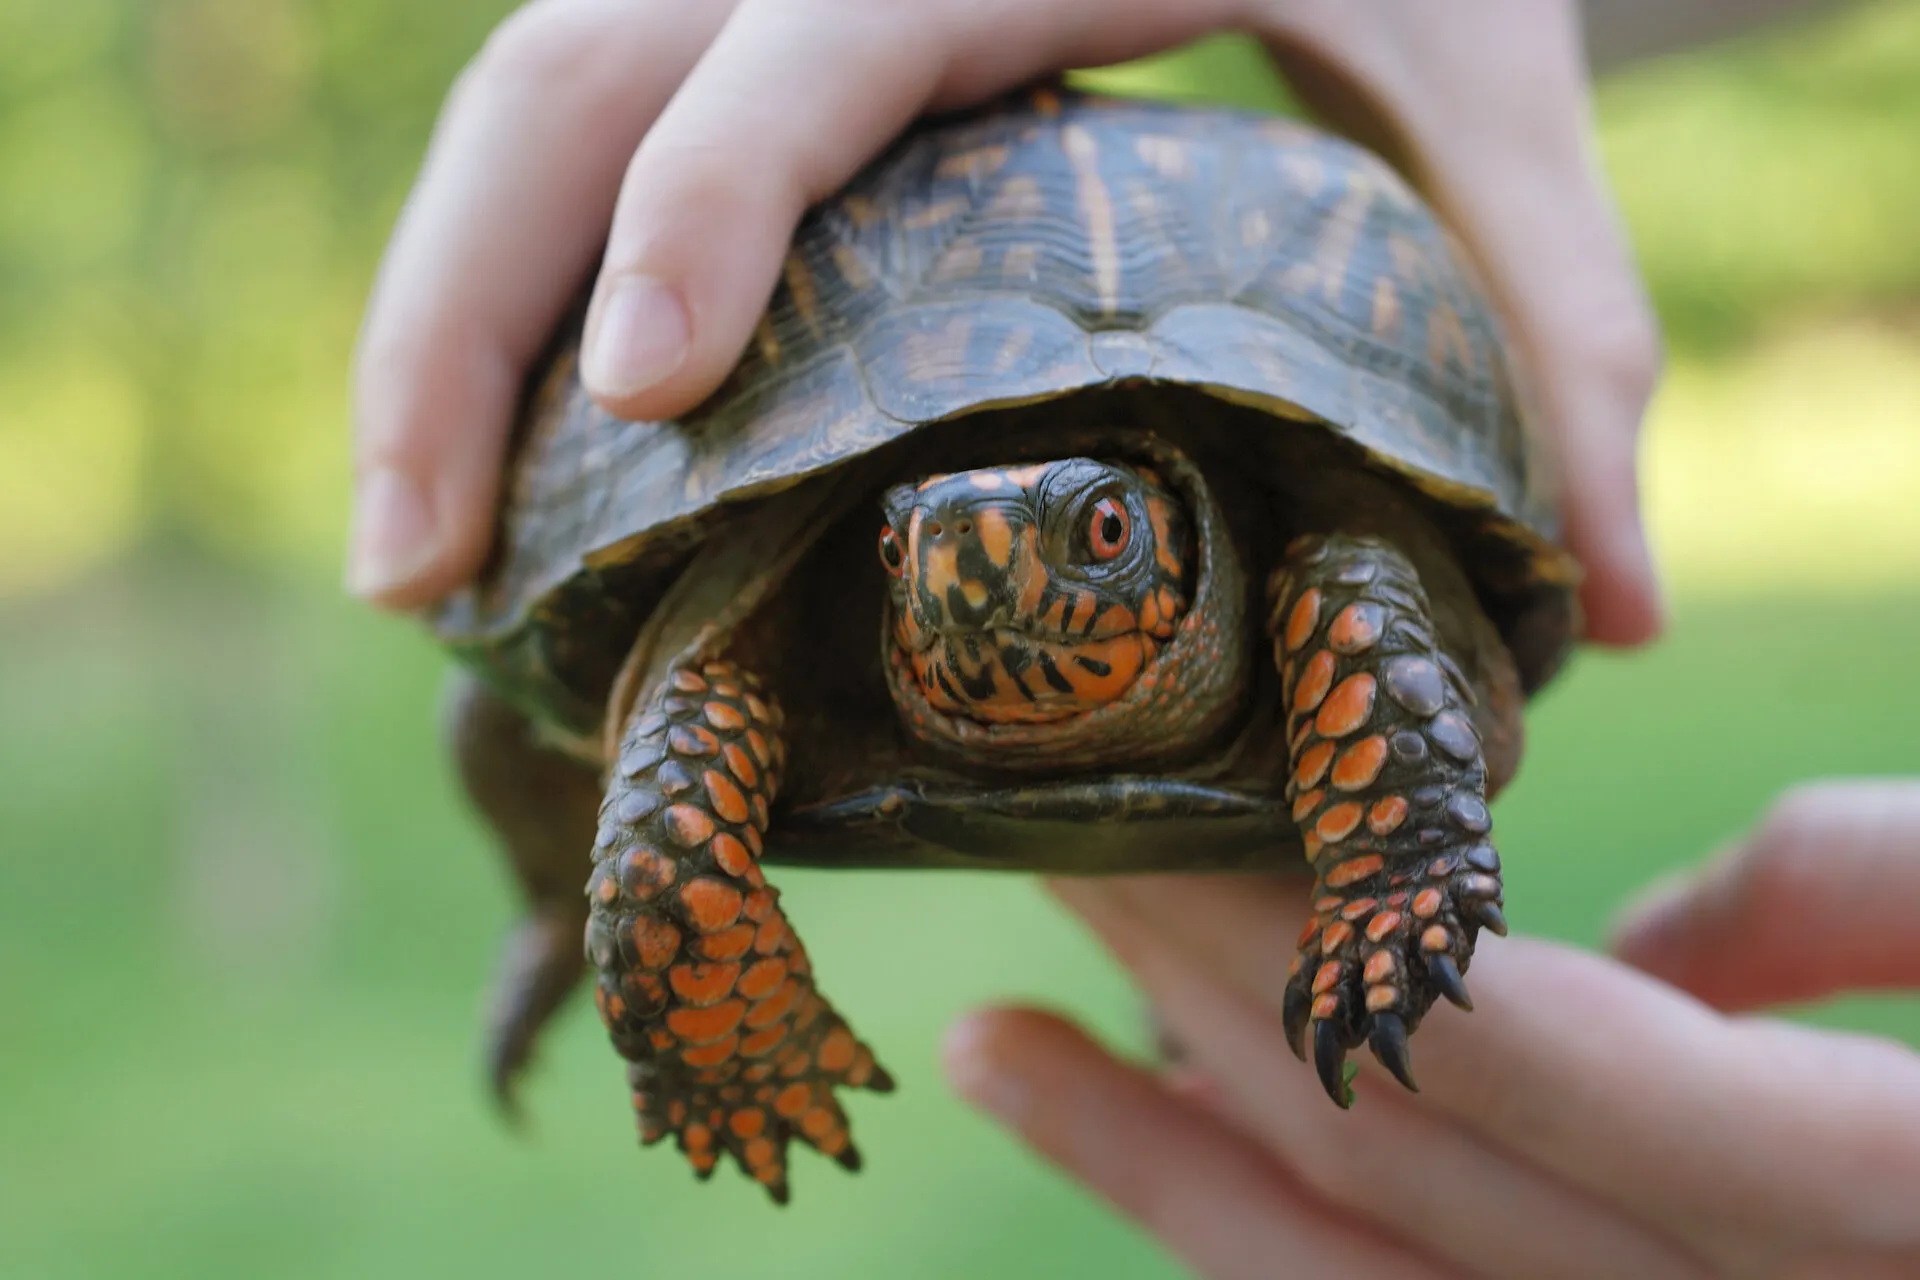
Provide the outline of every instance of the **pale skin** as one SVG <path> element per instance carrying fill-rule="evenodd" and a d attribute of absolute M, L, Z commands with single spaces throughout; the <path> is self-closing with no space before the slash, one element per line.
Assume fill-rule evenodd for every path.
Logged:
<path fill-rule="evenodd" d="M 673 417 L 713 389 L 749 338 L 796 220 L 920 111 L 978 101 L 1044 73 L 1144 55 L 1215 30 L 1249 30 L 1269 43 L 1301 96 L 1329 122 L 1389 155 L 1458 232 L 1508 325 L 1543 444 L 1566 477 L 1567 539 L 1588 570 L 1582 601 L 1593 640 L 1638 645 L 1660 630 L 1661 602 L 1640 524 L 1634 465 L 1640 421 L 1660 367 L 1659 335 L 1593 155 L 1582 28 L 1598 61 L 1635 56 L 1817 4 L 1802 0 L 1597 0 L 1582 7 L 1552 0 L 997 0 L 537 0 L 501 26 L 456 85 L 382 268 L 355 359 L 356 497 L 348 586 L 382 608 L 418 609 L 468 579 L 485 554 L 506 432 L 523 374 L 582 279 L 597 279 L 583 374 L 606 408 L 631 417 Z M 1211 1277 L 1268 1274 L 1282 1257 L 1306 1275 L 1896 1275 L 1920 1265 L 1920 1061 L 1894 1045 L 1727 1016 L 1728 1011 L 1864 985 L 1920 985 L 1920 933 L 1903 929 L 1898 904 L 1920 902 L 1920 788 L 1907 783 L 1866 804 L 1813 790 L 1787 803 L 1713 875 L 1622 934 L 1619 963 L 1528 939 L 1486 948 L 1470 974 L 1479 1013 L 1438 1012 L 1421 1032 L 1419 1099 L 1363 1074 L 1364 1104 L 1349 1115 L 1328 1108 L 1308 1073 L 1285 1069 L 1274 984 L 1238 985 L 1218 975 L 1284 973 L 1303 888 L 1157 880 L 1150 928 L 1129 884 L 1060 886 L 1173 1021 L 1193 1065 L 1167 1080 L 1120 1063 L 1062 1022 L 1033 1012 L 992 1012 L 963 1024 L 949 1058 L 958 1085 Z"/>
<path fill-rule="evenodd" d="M 1437 1011 L 1420 1029 L 1419 1096 L 1405 1095 L 1369 1059 L 1352 1113 L 1332 1112 L 1287 1057 L 1278 991 L 1267 981 L 1307 912 L 1305 884 L 1194 879 L 1056 883 L 1055 890 L 1130 971 L 1181 1046 L 1181 1064 L 1162 1074 L 1121 1062 L 1061 1018 L 1033 1010 L 990 1010 L 960 1024 L 948 1041 L 948 1069 L 960 1091 L 1155 1235 L 1200 1276 L 1268 1276 L 1283 1257 L 1297 1274 L 1396 1277 L 1899 1277 L 1920 1274 L 1920 1054 L 1893 1041 L 1797 1026 L 1753 1011 L 1850 991 L 1920 988 L 1920 779 L 1820 783 L 1793 791 L 1702 871 L 1658 887 L 1622 917 L 1608 958 L 1519 936 L 1479 950 L 1469 976 L 1476 1012 Z"/>

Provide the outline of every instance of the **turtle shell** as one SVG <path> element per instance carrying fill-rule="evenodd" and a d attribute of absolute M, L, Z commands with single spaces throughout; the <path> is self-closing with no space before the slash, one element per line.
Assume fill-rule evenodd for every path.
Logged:
<path fill-rule="evenodd" d="M 1524 428 L 1494 315 L 1445 229 L 1406 183 L 1374 155 L 1305 124 L 1246 112 L 1098 98 L 1046 89 L 974 112 L 923 122 L 801 223 L 770 305 L 741 361 L 716 394 L 680 421 L 621 421 L 593 405 L 576 378 L 577 313 L 533 384 L 511 450 L 494 557 L 476 582 L 444 602 L 433 621 L 441 636 L 508 696 L 557 730 L 593 734 L 620 663 L 646 612 L 708 531 L 762 498 L 956 416 L 1135 383 L 1173 384 L 1266 412 L 1259 421 L 1316 423 L 1349 442 L 1363 462 L 1396 473 L 1449 514 L 1470 570 L 1532 689 L 1553 672 L 1575 629 L 1573 564 L 1561 548 L 1553 485 Z"/>

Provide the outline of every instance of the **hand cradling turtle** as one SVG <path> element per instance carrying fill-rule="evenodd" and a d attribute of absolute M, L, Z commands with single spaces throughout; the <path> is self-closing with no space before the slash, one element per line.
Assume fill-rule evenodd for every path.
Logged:
<path fill-rule="evenodd" d="M 858 1168 L 839 1089 L 893 1084 L 822 991 L 763 865 L 970 867 L 1075 873 L 1314 868 L 1315 910 L 1284 983 L 1287 1031 L 1343 1107 L 1346 1054 L 1363 1044 L 1411 1088 L 1408 1036 L 1440 996 L 1467 1007 L 1465 974 L 1481 929 L 1506 932 L 1487 804 L 1518 765 L 1523 699 L 1552 675 L 1579 626 L 1549 478 L 1529 452 L 1491 313 L 1431 214 L 1385 165 L 1330 135 L 1259 116 L 1042 93 L 920 126 L 804 222 L 757 340 L 721 391 L 679 422 L 625 422 L 597 409 L 576 380 L 577 329 L 564 333 L 529 399 L 514 446 L 495 554 L 481 580 L 440 607 L 435 624 L 476 673 L 453 702 L 453 740 L 470 792 L 498 829 L 533 907 L 509 950 L 491 1048 L 497 1087 L 507 1096 L 541 1026 L 578 978 L 583 931 L 599 1009 L 627 1069 L 643 1142 L 672 1138 L 702 1177 L 726 1154 L 784 1202 L 793 1139 Z"/>

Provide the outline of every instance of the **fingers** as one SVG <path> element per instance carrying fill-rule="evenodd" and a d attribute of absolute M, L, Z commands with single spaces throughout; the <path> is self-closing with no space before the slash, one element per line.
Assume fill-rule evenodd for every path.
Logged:
<path fill-rule="evenodd" d="M 1127 58 L 1186 39 L 1226 22 L 1239 6 L 1222 0 L 1168 6 L 1157 0 L 1057 0 L 1040 6 L 1001 0 L 930 0 L 906 6 L 889 0 L 744 0 L 636 153 L 623 184 L 598 288 L 590 310 L 582 377 L 605 406 L 626 416 L 659 418 L 684 412 L 717 387 L 742 352 L 775 284 L 795 225 L 807 205 L 834 191 L 925 108 L 975 101 L 1062 66 Z"/>
<path fill-rule="evenodd" d="M 1920 909 L 1920 779 L 1829 782 L 1796 789 L 1778 801 L 1757 829 L 1702 871 L 1656 892 L 1629 912 L 1616 935 L 1613 948 L 1620 957 L 1722 1009 L 1746 1009 L 1873 987 L 1920 986 L 1920 931 L 1912 923 Z"/>
<path fill-rule="evenodd" d="M 1262 1002 L 1252 1002 L 1139 911 L 1143 899 L 1064 881 L 1056 890 L 1127 964 L 1189 1051 L 1190 1067 L 1212 1082 L 1221 1097 L 1209 1105 L 1234 1115 L 1323 1199 L 1364 1218 L 1392 1225 L 1426 1250 L 1474 1275 L 1529 1280 L 1533 1277 L 1698 1277 L 1704 1272 L 1677 1247 L 1557 1177 L 1487 1146 L 1406 1094 L 1382 1072 L 1372 1072 L 1355 1108 L 1344 1112 L 1330 1106 L 1313 1073 L 1295 1063 L 1280 1019 Z M 1425 1081 L 1419 1037 L 1415 1037 L 1415 1071 Z M 1241 921 L 1233 914 L 1214 918 L 1214 925 L 1230 928 Z"/>
<path fill-rule="evenodd" d="M 1636 972 L 1576 950 L 1526 939 L 1483 939 L 1467 977 L 1476 1007 L 1469 1017 L 1443 1009 L 1425 1021 L 1411 1043 L 1421 1099 L 1492 1143 L 1697 1246 L 1730 1249 L 1760 1228 L 1782 1240 L 1845 1240 L 1911 1244 L 1920 1228 L 1910 1209 L 1920 1193 L 1920 1057 L 1887 1043 L 1727 1019 Z M 1274 1020 L 1294 926 L 1303 915 L 1294 899 L 1261 892 L 1254 883 L 1169 878 L 1153 882 L 1149 907 L 1130 907 L 1161 936 Z M 1110 890 L 1122 899 L 1145 891 L 1118 881 Z M 1198 1055 L 1192 1027 L 1177 1028 Z"/>
<path fill-rule="evenodd" d="M 504 440 L 525 369 L 586 277 L 603 238 L 623 168 L 649 125 L 726 14 L 724 4 L 687 5 L 668 13 L 615 0 L 540 0 L 499 27 L 450 96 L 420 176 L 385 257 L 357 349 L 355 374 L 356 512 L 347 575 L 350 590 L 389 607 L 410 607 L 432 600 L 467 578 L 486 553 Z"/>
<path fill-rule="evenodd" d="M 1446 1273 L 1307 1198 L 1298 1185 L 1259 1151 L 1217 1120 L 1166 1091 L 1145 1071 L 1123 1064 L 1064 1021 L 1038 1011 L 1005 1011 L 975 1014 L 948 1036 L 947 1072 L 962 1095 L 995 1115 L 1050 1161 L 1078 1178 L 1149 1231 L 1202 1275 L 1217 1278 L 1271 1276 L 1280 1258 L 1297 1274 L 1432 1278 Z"/>
<path fill-rule="evenodd" d="M 1496 0 L 1465 7 L 1436 7 L 1405 0 L 1340 6 L 1312 0 L 1270 0 L 1267 30 L 1302 97 L 1336 124 L 1398 159 L 1459 235 L 1506 320 L 1517 352 L 1523 391 L 1561 475 L 1569 545 L 1588 571 L 1582 597 L 1591 638 L 1613 644 L 1639 644 L 1660 631 L 1662 605 L 1640 518 L 1636 462 L 1640 424 L 1661 363 L 1657 327 L 1607 192 L 1594 147 L 1578 14 L 1567 1 Z"/>

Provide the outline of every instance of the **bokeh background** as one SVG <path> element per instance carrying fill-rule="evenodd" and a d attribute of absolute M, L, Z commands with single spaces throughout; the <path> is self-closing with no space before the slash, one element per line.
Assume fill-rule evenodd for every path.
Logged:
<path fill-rule="evenodd" d="M 777 1214 L 735 1176 L 697 1187 L 668 1152 L 635 1153 L 617 1066 L 583 1004 L 563 1018 L 530 1085 L 536 1127 L 525 1142 L 495 1124 L 479 1088 L 474 1043 L 481 993 L 512 906 L 505 878 L 455 796 L 433 738 L 439 657 L 416 630 L 345 604 L 334 585 L 346 492 L 346 358 L 373 264 L 445 88 L 506 2 L 435 6 L 359 0 L 3 0 L 0 34 L 0 1274 L 10 1277 L 625 1274 L 938 1277 L 1178 1274 L 1154 1246 L 949 1099 L 934 1065 L 940 1032 L 966 1006 L 1014 995 L 1064 1004 L 1128 1046 L 1141 1040 L 1128 990 L 1086 939 L 1026 880 L 957 875 L 784 876 L 789 903 L 829 984 L 903 1082 L 900 1094 L 852 1103 L 870 1171 L 856 1180 L 801 1155 L 795 1207 Z M 1674 593 L 1671 637 L 1644 656 L 1586 655 L 1537 708 L 1531 761 L 1499 812 L 1514 921 L 1586 945 L 1635 886 L 1730 837 L 1797 777 L 1920 768 L 1920 2 L 1884 0 L 1771 35 L 1639 68 L 1602 89 L 1603 150 L 1671 341 L 1672 369 L 1652 415 L 1645 469 L 1650 521 Z M 1277 103 L 1259 58 L 1231 40 L 1107 75 L 1110 87 Z M 1920 1000 L 1854 999 L 1800 1015 L 1920 1041 Z"/>

